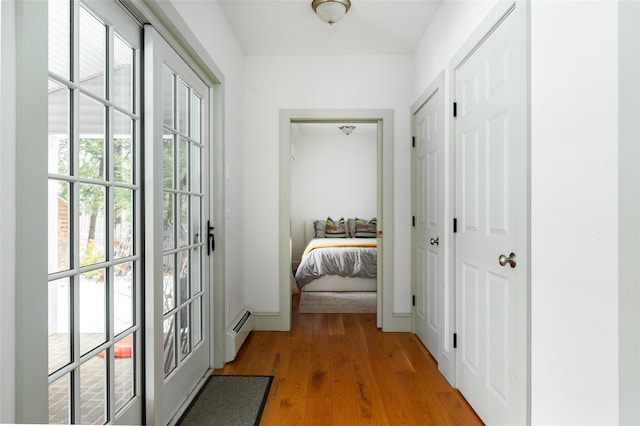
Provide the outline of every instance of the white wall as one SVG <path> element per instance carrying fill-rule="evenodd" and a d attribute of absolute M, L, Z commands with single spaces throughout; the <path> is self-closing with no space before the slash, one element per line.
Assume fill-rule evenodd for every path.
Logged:
<path fill-rule="evenodd" d="M 394 244 L 396 254 L 394 268 L 394 312 L 410 313 L 409 258 L 400 254 L 409 252 L 410 194 L 409 165 L 409 108 L 411 103 L 412 59 L 409 55 L 389 56 L 341 56 L 246 57 L 245 119 L 246 123 L 245 146 L 245 259 L 251 262 L 251 267 L 246 267 L 247 303 L 258 312 L 279 312 L 278 255 L 279 232 L 278 228 L 279 160 L 279 110 L 284 109 L 298 109 L 389 108 L 395 110 L 394 125 L 395 149 L 394 153 L 395 175 L 394 190 L 395 226 Z"/>
<path fill-rule="evenodd" d="M 347 136 L 341 133 L 336 123 L 333 135 L 303 135 L 293 140 L 292 144 L 295 150 L 295 159 L 291 164 L 291 187 L 292 261 L 299 261 L 306 244 L 305 230 L 306 222 L 313 219 L 325 219 L 330 215 L 333 219 L 358 217 L 368 219 L 376 217 L 377 203 L 377 137 L 375 124 L 359 124 L 351 135 Z"/>
<path fill-rule="evenodd" d="M 618 424 L 618 237 L 618 2 L 536 2 L 531 3 L 531 157 L 532 195 L 531 199 L 532 333 L 531 349 L 532 405 L 532 423 L 537 424 Z"/>
<path fill-rule="evenodd" d="M 448 68 L 449 62 L 457 51 L 497 2 L 493 0 L 489 1 L 479 0 L 463 0 L 459 1 L 443 1 L 417 46 L 415 52 L 414 79 L 414 101 L 418 98 L 436 78 L 441 71 L 445 69 L 445 92 L 448 97 L 449 72 Z"/>
<path fill-rule="evenodd" d="M 224 75 L 224 129 L 226 174 L 225 189 L 225 226 L 225 290 L 227 302 L 226 325 L 228 325 L 243 307 L 245 303 L 245 290 L 243 237 L 244 199 L 243 195 L 244 187 L 244 151 L 243 147 L 244 131 L 244 52 L 217 2 L 206 2 L 195 0 L 172 0 L 173 4 Z"/>

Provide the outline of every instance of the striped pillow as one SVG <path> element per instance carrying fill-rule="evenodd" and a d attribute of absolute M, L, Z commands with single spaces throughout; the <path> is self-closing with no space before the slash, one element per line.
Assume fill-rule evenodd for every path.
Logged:
<path fill-rule="evenodd" d="M 377 224 L 377 220 L 378 219 L 374 218 L 368 221 L 364 219 L 355 218 L 355 238 L 376 238 Z"/>
<path fill-rule="evenodd" d="M 325 232 L 325 238 L 346 238 L 347 231 L 345 222 L 344 218 L 340 218 L 337 222 L 330 217 L 328 217 L 326 221 Z"/>

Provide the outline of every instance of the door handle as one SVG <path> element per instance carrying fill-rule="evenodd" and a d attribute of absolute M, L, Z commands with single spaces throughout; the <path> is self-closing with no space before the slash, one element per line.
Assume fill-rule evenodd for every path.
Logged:
<path fill-rule="evenodd" d="M 434 238 L 436 239 L 432 238 L 430 240 L 430 244 L 433 246 L 438 246 L 439 244 L 439 237 Z"/>
<path fill-rule="evenodd" d="M 516 257 L 515 253 L 510 253 L 509 257 L 503 254 L 499 256 L 499 264 L 504 267 L 508 264 L 512 267 L 510 268 L 515 268 L 516 266 Z"/>
<path fill-rule="evenodd" d="M 208 230 L 207 235 L 208 233 L 207 242 L 207 254 L 210 255 L 212 251 L 215 251 L 215 236 L 213 232 L 214 228 L 214 227 L 210 225 L 210 221 L 208 219 L 207 224 Z"/>

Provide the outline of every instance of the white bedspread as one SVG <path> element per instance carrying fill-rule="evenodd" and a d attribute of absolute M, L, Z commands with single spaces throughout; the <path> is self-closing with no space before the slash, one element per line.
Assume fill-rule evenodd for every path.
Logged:
<path fill-rule="evenodd" d="M 345 277 L 377 278 L 377 249 L 375 245 L 376 239 L 360 238 L 346 238 L 326 239 L 314 239 L 310 241 L 296 273 L 296 281 L 299 285 L 303 286 L 324 275 L 337 275 Z"/>

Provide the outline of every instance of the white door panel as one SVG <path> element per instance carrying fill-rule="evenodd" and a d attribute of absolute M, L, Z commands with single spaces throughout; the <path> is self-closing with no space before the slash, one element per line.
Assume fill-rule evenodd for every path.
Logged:
<path fill-rule="evenodd" d="M 414 257 L 413 274 L 415 285 L 415 305 L 414 316 L 415 332 L 438 363 L 448 361 L 443 356 L 444 339 L 444 253 L 442 248 L 444 239 L 444 144 L 444 108 L 441 88 L 436 86 L 435 90 L 428 90 L 429 95 L 413 116 L 414 147 L 413 152 L 412 167 L 414 219 L 412 251 Z"/>
<path fill-rule="evenodd" d="M 458 342 L 458 387 L 482 419 L 489 424 L 521 424 L 526 422 L 527 268 L 527 128 L 523 105 L 526 101 L 525 47 L 523 33 L 518 24 L 522 12 L 519 5 L 510 11 L 455 71 L 455 94 L 458 114 L 455 120 L 456 152 L 456 216 L 458 220 L 455 260 L 456 267 Z M 514 268 L 508 263 L 503 266 L 498 262 L 499 256 L 515 253 Z"/>
<path fill-rule="evenodd" d="M 209 302 L 210 298 L 209 261 L 207 255 L 208 232 L 206 223 L 209 216 L 210 195 L 209 190 L 209 88 L 154 29 L 147 25 L 145 29 L 146 48 L 147 93 L 154 93 L 153 101 L 147 104 L 152 122 L 147 123 L 146 157 L 148 189 L 147 205 L 152 206 L 147 213 L 147 251 L 162 254 L 148 261 L 147 275 L 154 284 L 147 289 L 147 305 L 148 341 L 152 341 L 156 351 L 149 351 L 147 357 L 147 392 L 151 394 L 147 408 L 147 422 L 165 425 L 177 417 L 210 368 Z"/>

